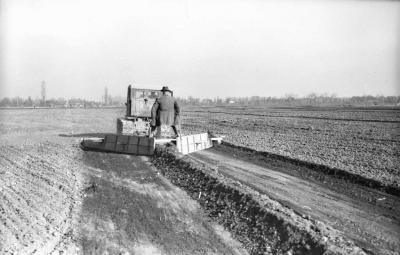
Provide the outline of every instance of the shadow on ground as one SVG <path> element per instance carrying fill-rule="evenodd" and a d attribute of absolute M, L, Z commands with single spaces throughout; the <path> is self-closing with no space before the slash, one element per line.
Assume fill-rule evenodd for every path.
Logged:
<path fill-rule="evenodd" d="M 106 136 L 104 135 L 111 134 L 113 133 L 82 133 L 80 134 L 59 134 L 60 137 L 79 137 L 77 138 L 82 137 L 95 137 L 102 138 Z"/>

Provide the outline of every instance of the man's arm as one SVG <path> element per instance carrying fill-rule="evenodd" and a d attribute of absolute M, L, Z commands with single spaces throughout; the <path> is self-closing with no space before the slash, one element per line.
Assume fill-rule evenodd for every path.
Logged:
<path fill-rule="evenodd" d="M 156 118 L 157 112 L 159 105 L 158 100 L 156 99 L 152 107 L 151 112 L 151 126 L 156 126 Z"/>
<path fill-rule="evenodd" d="M 174 129 L 177 136 L 180 136 L 180 108 L 179 104 L 175 99 L 174 106 L 175 113 L 174 120 Z"/>
<path fill-rule="evenodd" d="M 180 107 L 177 101 L 175 99 L 174 105 L 175 115 L 180 115 Z"/>

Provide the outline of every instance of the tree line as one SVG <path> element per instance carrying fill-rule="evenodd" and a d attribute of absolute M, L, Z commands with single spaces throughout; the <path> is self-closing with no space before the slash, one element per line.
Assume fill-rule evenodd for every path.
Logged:
<path fill-rule="evenodd" d="M 122 106 L 123 104 L 120 98 L 111 99 L 107 103 L 89 100 L 78 98 L 67 99 L 63 98 L 53 99 L 49 99 L 44 101 L 40 99 L 33 99 L 30 97 L 26 98 L 18 97 L 10 98 L 6 97 L 0 100 L 0 107 L 26 107 L 30 108 L 41 107 L 52 107 L 63 108 L 86 107 L 91 107 L 118 106 Z"/>
<path fill-rule="evenodd" d="M 258 96 L 246 97 L 237 97 L 215 98 L 211 99 L 207 98 L 203 99 L 192 97 L 183 98 L 178 96 L 177 99 L 181 105 L 207 106 L 226 105 L 251 106 L 400 106 L 400 96 L 374 96 L 368 95 L 364 96 L 342 97 L 338 97 L 334 95 L 318 95 L 313 93 L 304 97 L 299 97 L 295 95 L 288 94 L 283 97 L 262 97 Z M 12 98 L 6 97 L 0 100 L 0 107 L 93 107 L 118 106 L 123 107 L 125 104 L 125 99 L 122 97 L 115 97 L 111 98 L 106 102 L 94 101 L 77 98 L 68 99 L 62 98 L 45 100 L 45 101 L 38 99 L 16 97 Z"/>
<path fill-rule="evenodd" d="M 371 96 L 371 95 L 347 97 L 338 97 L 334 95 L 328 95 L 324 94 L 320 95 L 313 93 L 304 97 L 299 97 L 295 95 L 288 94 L 283 97 L 262 97 L 258 96 L 246 97 L 232 97 L 208 99 L 203 99 L 191 97 L 185 98 L 177 98 L 182 105 L 201 105 L 205 106 L 210 105 L 227 105 L 250 106 L 399 106 L 400 102 L 400 96 Z"/>

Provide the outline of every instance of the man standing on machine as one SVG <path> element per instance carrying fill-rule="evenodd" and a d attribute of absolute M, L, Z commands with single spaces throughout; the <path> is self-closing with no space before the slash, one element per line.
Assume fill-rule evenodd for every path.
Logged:
<path fill-rule="evenodd" d="M 161 136 L 161 126 L 164 125 L 172 127 L 176 136 L 180 136 L 180 108 L 178 103 L 173 96 L 173 92 L 167 88 L 169 87 L 164 86 L 161 90 L 163 95 L 157 99 L 154 103 L 151 110 L 151 134 L 157 129 L 157 136 Z"/>

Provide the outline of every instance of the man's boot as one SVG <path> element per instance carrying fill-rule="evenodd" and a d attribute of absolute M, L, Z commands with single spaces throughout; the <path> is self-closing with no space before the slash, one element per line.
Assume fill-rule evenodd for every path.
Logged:
<path fill-rule="evenodd" d="M 180 131 L 176 126 L 172 126 L 173 129 L 176 137 L 180 137 L 181 135 Z"/>

